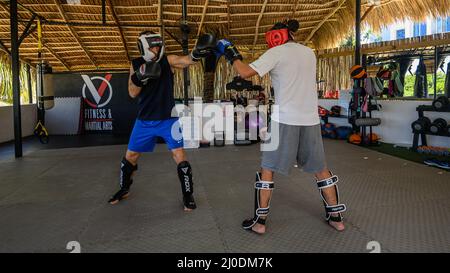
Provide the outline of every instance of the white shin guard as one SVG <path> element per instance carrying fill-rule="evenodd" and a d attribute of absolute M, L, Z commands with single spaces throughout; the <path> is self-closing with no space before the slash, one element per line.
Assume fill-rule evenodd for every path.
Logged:
<path fill-rule="evenodd" d="M 269 213 L 270 203 L 271 197 L 269 198 L 267 207 L 263 207 L 261 206 L 260 197 L 260 191 L 263 190 L 273 190 L 274 188 L 274 182 L 270 181 L 262 181 L 261 178 L 260 173 L 256 173 L 255 192 L 255 201 L 254 206 L 255 204 L 255 210 L 254 217 L 243 221 L 242 225 L 244 229 L 250 229 L 257 223 L 265 225 L 265 219 L 260 218 L 263 217 L 267 217 L 268 213 Z"/>
<path fill-rule="evenodd" d="M 327 221 L 333 221 L 338 222 L 342 221 L 343 218 L 341 214 L 342 212 L 346 211 L 346 205 L 344 204 L 340 204 L 339 201 L 339 192 L 337 184 L 338 180 L 339 182 L 338 176 L 334 175 L 330 172 L 331 173 L 331 177 L 326 179 L 320 180 L 316 180 L 319 191 L 325 207 L 326 215 L 325 217 Z M 336 197 L 337 205 L 329 205 L 323 193 L 323 189 L 327 188 L 331 188 L 329 187 L 334 187 L 336 195 Z M 338 216 L 334 216 L 330 215 L 333 213 L 338 213 Z"/>

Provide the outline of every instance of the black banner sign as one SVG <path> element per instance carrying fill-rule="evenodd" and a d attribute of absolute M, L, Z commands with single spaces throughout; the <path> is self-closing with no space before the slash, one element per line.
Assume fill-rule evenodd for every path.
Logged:
<path fill-rule="evenodd" d="M 94 74 L 54 74 L 52 78 L 55 95 L 57 97 L 82 97 L 84 103 L 83 124 L 85 132 L 103 132 L 117 134 L 130 134 L 137 114 L 137 101 L 129 97 L 128 92 L 128 73 L 96 73 Z"/>

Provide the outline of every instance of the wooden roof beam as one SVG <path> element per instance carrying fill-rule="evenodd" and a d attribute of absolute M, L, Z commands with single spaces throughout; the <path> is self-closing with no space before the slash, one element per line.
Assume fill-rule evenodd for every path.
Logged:
<path fill-rule="evenodd" d="M 368 15 L 376 6 L 374 5 L 369 7 L 361 18 L 361 22 L 365 20 L 365 19 Z"/>
<path fill-rule="evenodd" d="M 308 43 L 314 35 L 322 26 L 326 21 L 336 14 L 346 2 L 346 0 L 341 0 L 338 4 L 323 20 L 314 28 L 306 39 L 305 38 L 304 44 Z"/>
<path fill-rule="evenodd" d="M 111 12 L 115 22 L 115 24 L 117 24 L 121 39 L 126 53 L 127 58 L 130 62 L 130 57 L 127 44 L 125 37 L 123 33 L 123 30 L 121 26 L 118 18 L 114 8 L 113 4 L 111 0 L 107 0 L 107 3 L 110 8 Z"/>
<path fill-rule="evenodd" d="M 206 13 L 209 5 L 209 0 L 205 0 L 205 3 L 203 9 L 200 25 L 199 25 L 197 33 L 197 38 L 200 34 L 204 23 Z"/>
<path fill-rule="evenodd" d="M 227 6 L 227 36 L 230 33 L 231 29 L 230 30 L 231 26 L 231 18 L 230 5 L 230 1 L 227 1 L 226 8 Z"/>
<path fill-rule="evenodd" d="M 252 50 L 252 53 L 257 42 L 259 34 L 259 26 L 262 18 L 264 14 L 265 9 L 267 5 L 268 0 L 265 0 L 261 8 L 261 10 L 256 23 L 256 27 L 255 32 L 253 45 Z"/>
<path fill-rule="evenodd" d="M 417 49 L 428 48 L 432 49 L 436 46 L 444 46 L 450 44 L 450 34 L 439 35 L 439 39 L 434 38 L 434 35 L 429 35 L 420 38 L 422 39 L 409 38 L 405 40 L 395 40 L 390 42 L 386 44 L 384 43 L 368 45 L 364 45 L 361 50 L 362 53 L 367 54 L 381 53 L 388 54 L 393 53 L 390 51 L 400 51 L 412 49 Z M 327 52 L 325 51 L 319 52 L 318 57 L 321 58 L 330 58 L 355 54 L 353 48 L 347 49 L 337 52 Z"/>
<path fill-rule="evenodd" d="M 291 12 L 290 17 L 293 17 L 295 14 L 297 10 L 300 3 L 300 0 L 297 0 L 296 4 L 292 6 L 292 8 Z"/>
<path fill-rule="evenodd" d="M 43 47 L 47 49 L 50 53 L 52 55 L 68 70 L 70 70 L 69 65 L 57 54 L 49 47 L 44 43 L 43 42 Z M 5 3 L 0 2 L 0 7 L 2 7 L 8 14 L 10 17 L 10 11 L 8 7 Z M 37 42 L 38 40 L 38 38 L 36 34 L 32 33 L 30 33 L 30 37 L 31 35 Z M 25 26 L 26 25 L 22 22 L 19 23 L 23 26 Z"/>
<path fill-rule="evenodd" d="M 43 47 L 49 51 L 51 55 L 52 55 L 61 62 L 61 63 L 66 69 L 70 71 L 71 70 L 69 66 L 66 61 L 59 56 L 55 51 L 44 43 L 43 42 Z M 40 41 L 39 40 L 36 34 L 32 33 L 30 34 L 36 41 Z"/>
<path fill-rule="evenodd" d="M 83 50 L 92 64 L 95 66 L 93 67 L 97 67 L 97 65 L 95 62 L 93 57 L 90 52 L 87 51 L 83 45 L 80 38 L 76 32 L 74 31 L 72 26 L 68 25 L 68 27 L 72 35 Z M 61 15 L 65 22 L 69 22 L 69 21 L 66 14 L 65 14 L 64 10 L 59 1 L 60 0 L 54 0 L 54 4 L 55 4 L 58 10 L 60 15 Z"/>
<path fill-rule="evenodd" d="M 0 39 L 0 49 L 2 50 L 9 55 L 11 55 L 11 54 L 10 50 L 6 47 L 2 41 Z"/>
<path fill-rule="evenodd" d="M 11 57 L 11 53 L 10 51 L 0 39 L 0 50 L 4 52 L 10 57 Z M 22 57 L 21 59 L 20 57 L 20 60 L 21 62 L 29 65 L 30 66 L 32 66 L 29 60 L 27 60 Z"/>

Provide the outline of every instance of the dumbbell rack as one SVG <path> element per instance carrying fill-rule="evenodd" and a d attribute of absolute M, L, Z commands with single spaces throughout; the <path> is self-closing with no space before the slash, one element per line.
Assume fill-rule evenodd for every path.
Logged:
<path fill-rule="evenodd" d="M 442 136 L 446 137 L 450 137 L 450 135 L 448 132 L 442 133 L 433 133 L 429 131 L 425 132 L 417 133 L 419 132 L 414 132 L 413 145 L 412 147 L 413 151 L 417 151 L 417 150 L 419 146 L 419 135 L 421 142 L 421 146 L 428 146 L 427 143 L 426 135 Z M 437 111 L 435 109 L 433 106 L 425 105 L 421 105 L 416 108 L 416 110 L 418 113 L 419 118 L 425 117 L 424 116 L 424 112 L 429 111 L 427 112 L 441 112 L 439 113 L 445 112 L 449 113 L 450 111 L 450 106 L 443 110 Z"/>

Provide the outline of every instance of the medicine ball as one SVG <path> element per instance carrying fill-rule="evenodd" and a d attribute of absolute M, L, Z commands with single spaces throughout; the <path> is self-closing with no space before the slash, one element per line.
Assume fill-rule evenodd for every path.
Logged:
<path fill-rule="evenodd" d="M 336 126 L 332 123 L 326 123 L 324 126 L 323 130 L 326 137 L 334 139 L 336 138 Z"/>
<path fill-rule="evenodd" d="M 348 141 L 353 144 L 361 144 L 362 140 L 361 136 L 358 134 L 353 134 L 349 137 Z"/>
<path fill-rule="evenodd" d="M 350 70 L 350 74 L 353 80 L 354 79 L 362 79 L 368 76 L 364 68 L 360 65 L 354 65 Z"/>
<path fill-rule="evenodd" d="M 367 134 L 365 138 L 365 142 L 368 143 L 374 143 L 380 140 L 381 139 L 377 134 L 373 133 L 371 134 Z"/>
<path fill-rule="evenodd" d="M 343 140 L 347 140 L 351 134 L 353 130 L 352 127 L 345 126 L 341 126 L 336 128 L 336 132 L 337 138 Z"/>

